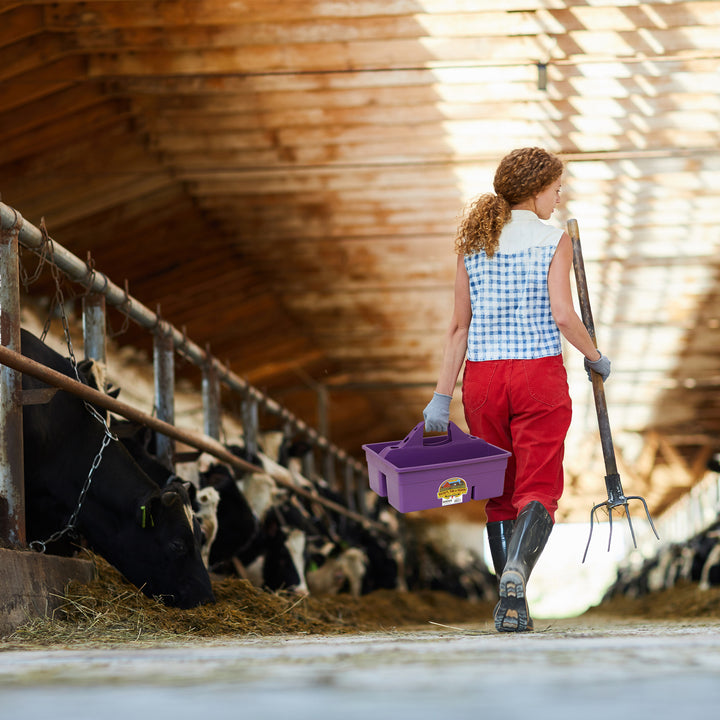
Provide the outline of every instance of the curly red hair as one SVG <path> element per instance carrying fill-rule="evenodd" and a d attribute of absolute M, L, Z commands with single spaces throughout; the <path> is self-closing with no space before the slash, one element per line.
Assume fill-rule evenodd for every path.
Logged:
<path fill-rule="evenodd" d="M 493 184 L 495 192 L 483 194 L 470 204 L 458 229 L 456 240 L 456 250 L 458 254 L 469 255 L 484 250 L 488 257 L 492 257 L 497 249 L 502 228 L 511 218 L 511 207 L 537 195 L 561 176 L 564 168 L 562 160 L 557 156 L 541 148 L 531 147 L 513 150 L 502 159 L 496 171 Z"/>

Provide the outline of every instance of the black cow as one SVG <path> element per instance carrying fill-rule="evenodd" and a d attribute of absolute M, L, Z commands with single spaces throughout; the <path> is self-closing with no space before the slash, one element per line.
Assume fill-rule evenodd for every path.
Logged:
<path fill-rule="evenodd" d="M 187 608 L 214 601 L 209 575 L 203 564 L 187 491 L 182 483 L 174 481 L 162 488 L 141 469 L 121 443 L 111 440 L 103 454 L 78 516 L 76 529 L 88 546 L 106 559 L 147 595 L 159 598 L 168 605 Z M 89 411 L 83 401 L 70 393 L 59 390 L 48 404 L 26 405 L 23 411 L 27 540 L 44 542 L 55 532 L 65 527 L 75 508 L 91 467 L 105 436 L 105 428 Z M 20 342 L 24 355 L 70 377 L 75 377 L 71 363 L 24 329 Z M 66 536 L 47 545 L 48 552 L 71 554 L 73 547 Z M 23 389 L 47 387 L 40 381 L 24 374 Z M 81 372 L 81 379 L 89 384 L 88 379 Z"/>

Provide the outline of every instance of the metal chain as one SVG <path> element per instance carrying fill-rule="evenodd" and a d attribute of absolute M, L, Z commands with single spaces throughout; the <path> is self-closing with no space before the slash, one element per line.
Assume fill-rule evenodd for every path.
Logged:
<path fill-rule="evenodd" d="M 48 237 L 44 222 L 42 217 L 40 225 L 42 240 L 40 249 L 31 249 L 31 251 L 39 257 L 38 263 L 31 276 L 25 268 L 21 256 L 19 259 L 19 269 L 21 281 L 27 292 L 29 290 L 29 286 L 35 283 L 38 279 L 47 260 L 49 243 L 48 242 Z"/>
<path fill-rule="evenodd" d="M 32 549 L 44 553 L 48 543 L 55 541 L 69 533 L 74 535 L 78 517 L 84 501 L 92 482 L 93 475 L 100 464 L 105 450 L 112 440 L 117 441 L 117 436 L 110 431 L 106 418 L 98 412 L 96 408 L 87 401 L 83 400 L 83 404 L 87 410 L 104 428 L 104 434 L 101 446 L 94 459 L 78 498 L 77 504 L 66 526 L 53 534 L 44 541 L 33 541 L 29 544 Z M 56 289 L 53 305 L 59 307 L 67 347 L 71 364 L 77 381 L 82 383 L 79 373 L 71 338 L 69 324 L 66 312 L 60 277 L 60 271 L 54 262 L 54 256 L 52 242 L 49 238 L 43 219 L 41 223 L 41 230 L 43 238 L 43 245 L 48 248 L 47 255 Z M 49 313 L 42 333 L 41 340 L 45 340 L 51 323 L 52 313 Z"/>
<path fill-rule="evenodd" d="M 130 319 L 130 310 L 131 302 L 129 294 L 128 280 L 125 281 L 124 291 L 125 297 L 118 309 L 124 316 L 121 328 L 117 331 L 108 330 L 108 337 L 113 339 L 125 333 L 129 327 Z"/>
<path fill-rule="evenodd" d="M 73 537 L 78 536 L 75 531 L 79 514 L 81 510 L 86 496 L 90 488 L 95 470 L 100 466 L 105 448 L 109 445 L 112 440 L 117 440 L 116 436 L 110 432 L 106 425 L 106 431 L 100 448 L 94 459 L 87 477 L 79 495 L 77 503 L 65 527 L 59 530 L 54 533 L 44 541 L 35 540 L 28 543 L 31 549 L 41 553 L 45 553 L 47 544 L 58 540 L 67 534 Z"/>

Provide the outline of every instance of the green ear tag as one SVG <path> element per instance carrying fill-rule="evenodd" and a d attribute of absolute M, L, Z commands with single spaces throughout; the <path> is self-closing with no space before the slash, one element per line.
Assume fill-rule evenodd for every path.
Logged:
<path fill-rule="evenodd" d="M 148 517 L 149 519 L 149 523 L 150 527 L 154 527 L 154 522 L 151 514 L 147 512 L 146 505 L 141 506 L 142 516 L 141 527 L 146 529 Z"/>

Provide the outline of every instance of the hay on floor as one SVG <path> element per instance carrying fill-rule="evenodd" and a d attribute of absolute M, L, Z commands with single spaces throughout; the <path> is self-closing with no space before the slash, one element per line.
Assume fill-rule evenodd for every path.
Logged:
<path fill-rule="evenodd" d="M 388 590 L 380 590 L 358 598 L 347 595 L 303 597 L 285 592 L 266 592 L 239 578 L 217 578 L 212 582 L 216 603 L 189 609 L 171 608 L 154 599 L 147 597 L 100 557 L 92 556 L 98 572 L 90 584 L 69 583 L 63 596 L 61 605 L 50 618 L 30 621 L 3 642 L 3 648 L 62 646 L 136 642 L 165 642 L 291 634 L 325 634 L 385 630 L 395 627 L 426 626 L 429 622 L 452 623 L 473 623 L 490 621 L 493 604 L 471 602 L 444 592 L 424 591 L 405 593 Z"/>

